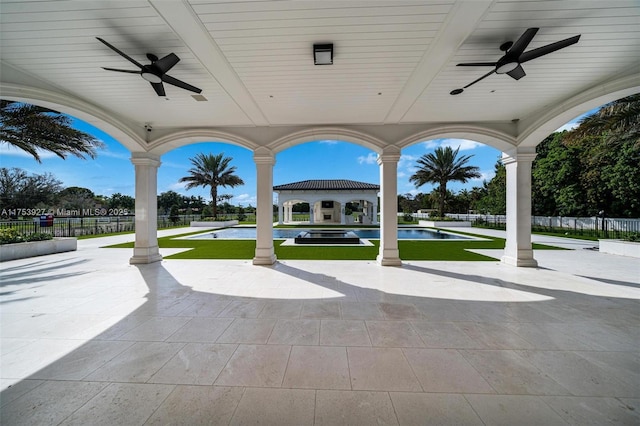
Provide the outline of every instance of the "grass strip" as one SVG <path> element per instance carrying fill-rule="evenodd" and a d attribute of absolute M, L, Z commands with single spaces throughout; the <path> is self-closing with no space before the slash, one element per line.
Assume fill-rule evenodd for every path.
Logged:
<path fill-rule="evenodd" d="M 404 260 L 477 261 L 494 261 L 498 259 L 468 251 L 470 249 L 503 249 L 506 241 L 500 238 L 479 236 L 484 240 L 443 241 L 425 240 L 398 240 L 399 257 Z M 228 240 L 224 239 L 206 240 L 189 240 L 176 238 L 202 233 L 198 232 L 158 238 L 159 248 L 178 248 L 191 249 L 186 251 L 165 257 L 165 259 L 252 259 L 255 254 L 256 240 Z M 282 246 L 283 240 L 274 240 L 274 250 L 277 257 L 284 260 L 375 260 L 379 252 L 379 240 L 370 240 L 373 246 Z M 132 242 L 108 246 L 108 248 L 133 248 L 134 244 Z M 544 249 L 562 249 L 535 243 L 532 247 L 537 250 Z"/>

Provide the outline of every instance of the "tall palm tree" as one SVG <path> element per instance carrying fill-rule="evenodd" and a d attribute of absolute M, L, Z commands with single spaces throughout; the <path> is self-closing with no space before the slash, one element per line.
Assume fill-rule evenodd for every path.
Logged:
<path fill-rule="evenodd" d="M 578 127 L 567 134 L 568 141 L 576 141 L 591 136 L 599 136 L 605 133 L 608 144 L 615 145 L 634 138 L 636 142 L 636 147 L 640 146 L 640 94 L 635 94 L 615 101 L 607 104 L 594 113 L 581 119 L 579 127 Z"/>
<path fill-rule="evenodd" d="M 459 181 L 465 183 L 470 179 L 481 177 L 478 167 L 465 165 L 473 155 L 462 156 L 458 158 L 459 146 L 455 151 L 450 147 L 438 147 L 433 153 L 425 154 L 418 159 L 419 170 L 410 177 L 410 181 L 414 183 L 417 188 L 427 183 L 433 183 L 439 185 L 437 189 L 439 196 L 438 200 L 439 208 L 439 216 L 444 217 L 445 202 L 447 191 L 447 183 L 450 181 Z"/>
<path fill-rule="evenodd" d="M 186 190 L 200 186 L 205 187 L 209 186 L 212 199 L 212 213 L 215 218 L 217 215 L 218 186 L 233 187 L 244 184 L 243 180 L 235 174 L 236 166 L 229 167 L 229 163 L 232 161 L 232 157 L 224 157 L 223 152 L 217 155 L 201 153 L 190 159 L 193 166 L 189 171 L 189 175 L 181 178 L 178 182 L 187 182 Z"/>
<path fill-rule="evenodd" d="M 27 152 L 33 156 L 36 161 L 41 162 L 39 154 L 43 151 L 53 153 L 64 160 L 69 153 L 82 159 L 86 155 L 92 158 L 96 157 L 96 149 L 104 147 L 103 143 L 91 135 L 73 128 L 71 120 L 68 116 L 52 110 L 33 105 L 19 103 L 14 101 L 0 100 L 0 144 L 8 144 Z"/>

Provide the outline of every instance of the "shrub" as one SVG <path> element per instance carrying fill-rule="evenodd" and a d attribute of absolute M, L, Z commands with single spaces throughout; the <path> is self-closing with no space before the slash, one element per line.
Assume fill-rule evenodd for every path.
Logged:
<path fill-rule="evenodd" d="M 25 241 L 23 234 L 19 233 L 17 229 L 11 228 L 0 228 L 0 244 L 8 244 L 17 243 Z"/>
<path fill-rule="evenodd" d="M 37 241 L 41 241 L 53 239 L 53 235 L 46 233 L 40 233 L 24 234 L 20 233 L 17 229 L 13 228 L 0 228 L 0 244 L 11 244 L 25 242 Z"/>
<path fill-rule="evenodd" d="M 640 233 L 636 232 L 630 234 L 624 238 L 625 241 L 634 242 L 640 242 Z"/>
<path fill-rule="evenodd" d="M 24 236 L 25 241 L 42 241 L 54 239 L 52 235 L 47 233 L 32 233 L 34 234 L 29 234 Z"/>

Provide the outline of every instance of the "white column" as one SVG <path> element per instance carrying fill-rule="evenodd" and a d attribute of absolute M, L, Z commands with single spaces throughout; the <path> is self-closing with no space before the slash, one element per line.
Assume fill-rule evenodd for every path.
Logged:
<path fill-rule="evenodd" d="M 378 158 L 378 163 L 380 167 L 381 201 L 380 247 L 377 262 L 383 266 L 401 266 L 402 263 L 399 254 L 397 236 L 397 163 L 400 158 L 400 150 L 392 146 L 392 149 L 386 148 Z"/>
<path fill-rule="evenodd" d="M 157 170 L 161 163 L 158 156 L 146 153 L 132 153 L 131 161 L 135 167 L 135 240 L 133 257 L 130 258 L 130 264 L 146 264 L 162 260 L 159 250 L 157 239 Z"/>
<path fill-rule="evenodd" d="M 531 149 L 526 151 L 520 150 L 514 153 L 503 153 L 502 161 L 506 169 L 506 215 L 507 219 L 506 230 L 507 235 L 504 254 L 501 260 L 507 264 L 522 267 L 537 267 L 537 262 L 533 256 L 531 240 L 531 185 L 532 177 L 531 173 L 532 163 L 536 156 L 535 151 Z"/>
<path fill-rule="evenodd" d="M 279 201 L 278 204 L 278 222 L 280 225 L 283 224 L 283 211 L 284 205 L 283 207 L 283 202 Z"/>
<path fill-rule="evenodd" d="M 373 225 L 378 224 L 378 204 L 375 202 L 373 202 L 372 205 L 372 212 L 371 219 Z"/>
<path fill-rule="evenodd" d="M 275 158 L 272 152 L 265 150 L 259 153 L 257 149 L 254 153 L 254 159 L 257 169 L 257 203 L 256 222 L 257 234 L 255 256 L 253 260 L 253 265 L 270 265 L 275 263 L 276 259 L 273 243 L 273 167 L 275 163 Z"/>
<path fill-rule="evenodd" d="M 312 226 L 315 222 L 314 218 L 315 216 L 315 201 L 310 201 L 310 220 L 309 222 Z"/>

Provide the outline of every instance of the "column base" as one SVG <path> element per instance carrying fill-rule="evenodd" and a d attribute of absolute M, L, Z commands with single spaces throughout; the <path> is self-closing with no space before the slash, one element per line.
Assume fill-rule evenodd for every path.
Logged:
<path fill-rule="evenodd" d="M 162 260 L 162 255 L 159 254 L 159 249 L 158 245 L 153 247 L 139 248 L 134 248 L 134 255 L 130 258 L 129 263 L 132 264 L 147 264 L 157 262 Z"/>
<path fill-rule="evenodd" d="M 272 265 L 276 263 L 277 258 L 274 252 L 273 247 L 266 249 L 262 249 L 256 248 L 255 255 L 253 259 L 253 265 Z"/>
<path fill-rule="evenodd" d="M 376 261 L 379 265 L 384 266 L 402 266 L 402 262 L 398 255 L 392 256 L 387 255 L 389 254 L 383 255 L 379 254 L 376 258 Z"/>
<path fill-rule="evenodd" d="M 519 258 L 511 256 L 503 255 L 500 261 L 511 266 L 522 267 L 538 267 L 537 261 L 532 257 L 523 258 Z"/>

